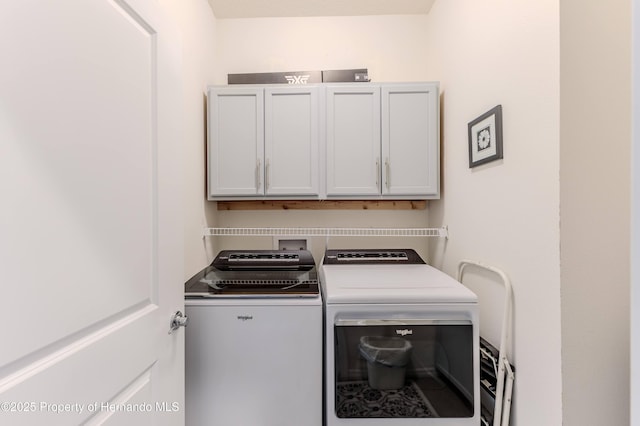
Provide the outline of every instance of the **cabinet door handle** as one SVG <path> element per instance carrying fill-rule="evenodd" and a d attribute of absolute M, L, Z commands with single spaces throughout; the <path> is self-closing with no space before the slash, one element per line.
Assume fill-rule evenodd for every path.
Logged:
<path fill-rule="evenodd" d="M 380 161 L 379 157 L 376 157 L 375 168 L 376 183 L 376 187 L 379 191 L 380 189 Z"/>
<path fill-rule="evenodd" d="M 270 162 L 268 158 L 267 158 L 265 162 L 265 188 L 267 191 L 270 187 Z"/>
<path fill-rule="evenodd" d="M 385 161 L 386 174 L 385 179 L 385 184 L 388 191 L 390 188 L 390 163 L 388 158 L 386 158 Z"/>
<path fill-rule="evenodd" d="M 261 182 L 260 174 L 261 166 L 261 160 L 259 159 L 257 159 L 256 166 L 255 178 L 256 186 L 256 194 L 259 194 Z"/>

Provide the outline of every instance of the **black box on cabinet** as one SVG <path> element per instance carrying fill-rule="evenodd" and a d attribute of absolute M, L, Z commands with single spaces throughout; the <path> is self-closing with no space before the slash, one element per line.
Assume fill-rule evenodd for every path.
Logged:
<path fill-rule="evenodd" d="M 348 70 L 332 70 L 322 71 L 322 82 L 366 82 L 370 81 L 368 75 L 368 69 L 350 69 Z"/>
<path fill-rule="evenodd" d="M 297 84 L 318 83 L 322 82 L 322 71 L 292 71 L 290 72 L 258 73 L 234 74 L 228 74 L 228 85 L 237 84 Z"/>
<path fill-rule="evenodd" d="M 303 71 L 276 72 L 264 73 L 248 73 L 228 74 L 228 79 L 227 84 L 231 85 L 238 84 L 307 84 L 326 82 L 369 82 L 368 69 L 350 69 L 348 70 Z"/>

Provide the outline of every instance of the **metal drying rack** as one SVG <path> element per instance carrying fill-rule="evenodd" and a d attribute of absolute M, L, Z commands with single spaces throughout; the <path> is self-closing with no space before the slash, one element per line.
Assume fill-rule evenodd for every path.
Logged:
<path fill-rule="evenodd" d="M 505 299 L 498 358 L 497 370 L 497 380 L 493 418 L 493 426 L 509 426 L 514 377 L 514 374 L 506 354 L 506 347 L 510 329 L 511 321 L 512 287 L 509 279 L 505 273 L 499 269 L 482 263 L 477 261 L 467 260 L 463 260 L 459 263 L 457 280 L 462 283 L 463 274 L 465 267 L 472 265 L 487 270 L 496 274 L 502 279 L 505 290 Z"/>

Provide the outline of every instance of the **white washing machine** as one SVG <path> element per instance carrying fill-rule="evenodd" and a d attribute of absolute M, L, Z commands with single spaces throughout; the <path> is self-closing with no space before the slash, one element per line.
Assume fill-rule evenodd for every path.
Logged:
<path fill-rule="evenodd" d="M 189 321 L 185 336 L 186 426 L 235 425 L 258 426 L 322 426 L 323 373 L 322 352 L 322 306 L 315 263 L 308 251 L 236 251 L 221 251 L 212 264 L 185 283 L 185 308 Z"/>
<path fill-rule="evenodd" d="M 325 307 L 325 425 L 436 426 L 476 426 L 480 424 L 479 357 L 479 316 L 476 295 L 454 279 L 426 264 L 414 250 L 327 250 L 319 272 Z"/>

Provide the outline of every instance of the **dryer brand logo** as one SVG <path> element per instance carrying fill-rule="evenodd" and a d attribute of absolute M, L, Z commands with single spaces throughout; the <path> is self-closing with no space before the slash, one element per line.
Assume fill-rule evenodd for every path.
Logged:
<path fill-rule="evenodd" d="M 253 316 L 249 315 L 238 315 L 237 318 L 239 320 L 245 322 L 243 321 L 253 320 Z"/>
<path fill-rule="evenodd" d="M 310 77 L 310 75 L 295 75 L 297 76 L 289 75 L 285 75 L 285 79 L 287 80 L 288 84 L 307 84 Z"/>
<path fill-rule="evenodd" d="M 413 334 L 413 330 L 407 329 L 397 329 L 395 333 L 402 336 L 411 335 Z"/>

